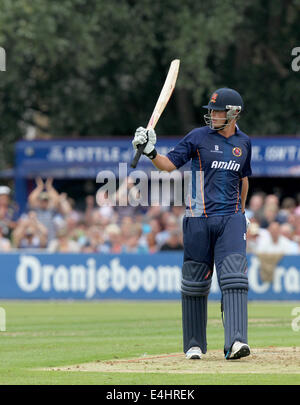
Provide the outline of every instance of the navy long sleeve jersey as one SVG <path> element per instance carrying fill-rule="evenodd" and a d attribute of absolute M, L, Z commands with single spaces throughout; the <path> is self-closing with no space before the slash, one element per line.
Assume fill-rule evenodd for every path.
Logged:
<path fill-rule="evenodd" d="M 216 131 L 206 126 L 193 130 L 184 137 L 167 156 L 177 169 L 186 163 L 191 159 L 191 165 L 189 190 L 185 198 L 186 204 L 186 216 L 208 217 L 222 215 L 230 215 L 241 210 L 241 196 L 242 178 L 252 175 L 251 166 L 251 143 L 250 138 L 236 127 L 236 132 L 227 139 Z"/>

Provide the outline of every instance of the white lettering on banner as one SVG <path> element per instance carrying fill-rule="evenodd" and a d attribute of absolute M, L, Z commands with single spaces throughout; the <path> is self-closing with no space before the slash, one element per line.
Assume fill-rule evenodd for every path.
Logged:
<path fill-rule="evenodd" d="M 270 283 L 269 282 L 259 283 L 259 275 L 260 263 L 259 259 L 255 256 L 251 256 L 251 263 L 249 267 L 248 268 L 248 276 L 249 288 L 253 290 L 255 292 L 261 294 L 265 293 L 269 288 L 270 287 Z"/>
<path fill-rule="evenodd" d="M 289 161 L 293 161 L 298 158 L 298 150 L 297 146 L 293 145 L 289 146 L 270 146 L 266 147 L 265 154 L 265 160 L 268 161 L 283 161 L 287 160 Z"/>
<path fill-rule="evenodd" d="M 104 265 L 100 267 L 97 273 L 97 288 L 100 292 L 104 292 L 108 290 L 109 286 L 110 269 L 105 265 Z"/>
<path fill-rule="evenodd" d="M 69 276 L 68 271 L 66 267 L 61 265 L 56 270 L 53 277 L 53 286 L 56 291 L 62 291 L 66 292 L 70 290 L 69 280 Z"/>
<path fill-rule="evenodd" d="M 70 146 L 65 148 L 65 158 L 66 162 L 94 162 L 92 161 L 99 162 L 103 161 L 106 162 L 119 162 L 120 158 L 120 147 L 114 147 L 110 148 L 106 147 L 97 147 L 85 146 L 87 147 L 82 146 L 74 147 Z"/>
<path fill-rule="evenodd" d="M 55 270 L 54 266 L 50 265 L 44 265 L 43 268 L 43 273 L 42 286 L 42 290 L 45 291 L 50 291 L 51 289 L 51 277 L 53 277 L 54 271 Z"/>
<path fill-rule="evenodd" d="M 261 147 L 259 146 L 254 146 L 253 144 L 252 149 L 251 160 L 254 162 L 258 161 L 262 161 L 263 159 L 263 155 L 262 157 L 260 153 L 261 151 Z"/>
<path fill-rule="evenodd" d="M 276 293 L 280 293 L 282 290 L 282 278 L 283 278 L 285 273 L 285 269 L 282 267 L 278 267 L 274 270 L 273 281 L 273 289 Z"/>
<path fill-rule="evenodd" d="M 121 291 L 125 288 L 126 282 L 126 269 L 122 266 L 120 266 L 119 259 L 113 259 L 111 262 L 112 275 L 111 286 L 116 292 L 120 292 Z"/>
<path fill-rule="evenodd" d="M 142 274 L 140 268 L 136 266 L 132 266 L 128 272 L 127 277 L 128 277 L 127 282 L 128 287 L 130 291 L 135 292 L 139 290 L 141 286 L 142 282 Z"/>
<path fill-rule="evenodd" d="M 70 289 L 72 291 L 80 291 L 84 292 L 86 289 L 86 282 L 85 267 L 82 265 L 74 265 L 70 266 L 70 276 L 71 280 Z"/>
<path fill-rule="evenodd" d="M 33 256 L 20 256 L 21 263 L 17 269 L 16 277 L 17 283 L 22 290 L 26 292 L 31 292 L 37 289 L 41 282 L 42 276 L 42 272 L 41 265 L 38 259 Z M 30 271 L 30 275 L 28 274 Z"/>
<path fill-rule="evenodd" d="M 20 256 L 20 263 L 16 271 L 16 278 L 17 284 L 21 290 L 29 293 L 41 288 L 42 291 L 47 292 L 53 290 L 57 292 L 78 292 L 85 293 L 85 298 L 92 298 L 97 290 L 103 294 L 110 288 L 117 293 L 122 291 L 127 288 L 130 292 L 134 293 L 141 289 L 149 293 L 156 289 L 161 292 L 167 292 L 172 293 L 180 291 L 181 273 L 181 268 L 178 266 L 157 266 L 157 270 L 152 266 L 147 266 L 144 270 L 136 265 L 132 266 L 128 269 L 121 265 L 119 258 L 115 258 L 110 261 L 109 265 L 102 265 L 97 269 L 95 259 L 91 258 L 86 261 L 87 266 L 71 264 L 68 268 L 66 265 L 60 265 L 56 267 L 48 264 L 42 265 L 36 256 Z"/>
<path fill-rule="evenodd" d="M 292 293 L 296 293 L 300 292 L 300 274 L 295 267 L 291 267 L 287 270 L 286 275 L 284 281 L 284 285 L 287 292 Z"/>
<path fill-rule="evenodd" d="M 59 146 L 52 146 L 50 149 L 49 154 L 48 152 L 47 158 L 49 161 L 56 162 L 63 162 L 64 160 L 64 156 L 62 150 L 63 149 Z"/>
<path fill-rule="evenodd" d="M 286 291 L 288 293 L 300 293 L 300 272 L 297 268 L 293 266 L 288 268 L 281 266 L 276 267 L 274 271 L 273 279 L 273 283 L 267 282 L 263 282 L 259 281 L 260 261 L 256 256 L 251 256 L 251 264 L 249 267 L 248 272 L 249 288 L 255 292 L 255 293 L 262 294 L 268 291 L 271 287 L 274 292 L 279 294 L 283 291 Z"/>
<path fill-rule="evenodd" d="M 108 264 L 97 267 L 96 259 L 88 258 L 85 265 L 81 264 L 60 265 L 56 266 L 47 264 L 43 265 L 36 256 L 21 255 L 19 264 L 16 270 L 16 278 L 17 284 L 21 290 L 27 293 L 31 293 L 38 289 L 47 292 L 52 291 L 82 293 L 87 299 L 95 296 L 96 292 L 105 293 L 110 289 L 114 292 L 118 293 L 128 289 L 132 294 L 142 289 L 148 293 L 155 291 L 162 293 L 180 293 L 181 270 L 179 266 L 164 265 L 152 266 L 148 265 L 144 269 L 137 265 L 126 268 L 122 266 L 118 257 L 113 258 Z M 300 293 L 300 270 L 294 266 L 288 267 L 278 266 L 274 271 L 273 282 L 263 282 L 260 278 L 260 260 L 255 256 L 250 256 L 248 272 L 249 289 L 258 294 L 263 294 L 270 290 L 277 294 L 283 293 Z M 211 289 L 212 294 L 219 293 L 219 289 L 216 271 L 214 270 Z"/>
<path fill-rule="evenodd" d="M 88 270 L 87 276 L 88 278 L 88 288 L 86 294 L 86 298 L 90 298 L 93 297 L 96 291 L 96 260 L 91 258 L 87 260 Z"/>
<path fill-rule="evenodd" d="M 157 273 L 153 267 L 151 266 L 147 266 L 144 271 L 143 274 L 143 287 L 145 291 L 149 293 L 155 289 L 157 282 Z"/>
<path fill-rule="evenodd" d="M 177 272 L 174 272 L 174 267 L 170 266 L 158 266 L 158 291 L 163 292 L 169 292 L 178 291 L 180 290 L 181 282 L 181 274 Z"/>

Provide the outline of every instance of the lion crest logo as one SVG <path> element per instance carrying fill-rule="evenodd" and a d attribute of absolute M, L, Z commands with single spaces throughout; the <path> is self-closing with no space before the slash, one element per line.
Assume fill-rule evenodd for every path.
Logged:
<path fill-rule="evenodd" d="M 233 155 L 236 157 L 240 157 L 242 154 L 242 150 L 238 147 L 234 147 L 232 150 Z"/>

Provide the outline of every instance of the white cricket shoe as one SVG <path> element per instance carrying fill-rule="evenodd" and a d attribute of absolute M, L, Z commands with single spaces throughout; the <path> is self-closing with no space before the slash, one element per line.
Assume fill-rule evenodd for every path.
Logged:
<path fill-rule="evenodd" d="M 248 344 L 240 342 L 241 341 L 236 341 L 232 346 L 231 351 L 228 351 L 228 352 L 225 357 L 227 360 L 238 359 L 242 357 L 246 357 L 246 356 L 250 355 L 250 348 Z"/>
<path fill-rule="evenodd" d="M 201 357 L 202 353 L 200 348 L 198 347 L 191 347 L 186 353 L 186 359 L 201 359 Z"/>

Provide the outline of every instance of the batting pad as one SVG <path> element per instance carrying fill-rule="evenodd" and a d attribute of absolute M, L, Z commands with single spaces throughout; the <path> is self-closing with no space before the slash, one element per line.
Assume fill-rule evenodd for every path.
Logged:
<path fill-rule="evenodd" d="M 232 346 L 235 341 L 239 341 L 243 343 L 247 343 L 248 309 L 247 311 L 248 297 L 248 278 L 245 273 L 247 266 L 246 259 L 243 255 L 235 254 L 227 257 L 224 261 L 222 268 L 222 273 L 220 277 L 220 286 L 222 293 L 222 305 L 224 312 L 224 329 L 225 339 L 224 350 L 225 356 L 230 351 Z"/>
<path fill-rule="evenodd" d="M 185 354 L 191 347 L 196 346 L 200 347 L 202 352 L 206 354 L 207 348 L 206 334 L 207 320 L 207 298 L 209 293 L 211 282 L 212 273 L 207 264 L 193 261 L 187 261 L 183 263 L 182 274 L 182 282 L 181 286 L 182 298 L 182 316 L 183 338 L 183 346 Z"/>
<path fill-rule="evenodd" d="M 199 297 L 189 296 L 182 294 L 182 316 L 183 338 L 183 348 L 185 353 L 192 347 L 196 346 L 201 348 L 202 353 L 206 353 L 207 349 L 206 331 L 207 323 L 207 296 L 203 296 Z"/>

